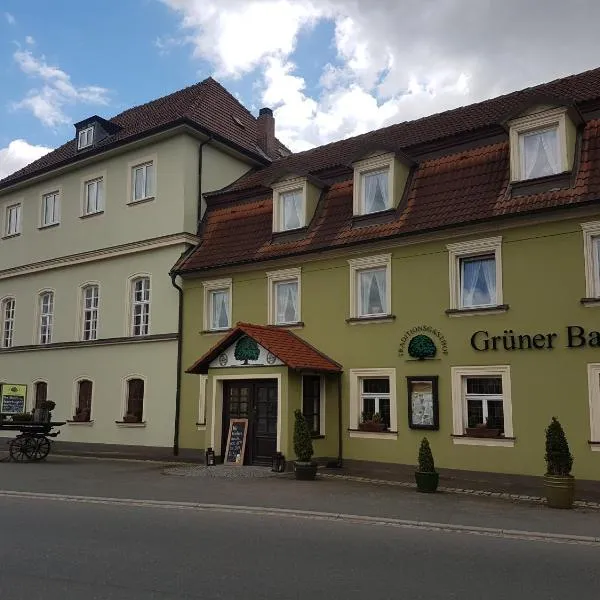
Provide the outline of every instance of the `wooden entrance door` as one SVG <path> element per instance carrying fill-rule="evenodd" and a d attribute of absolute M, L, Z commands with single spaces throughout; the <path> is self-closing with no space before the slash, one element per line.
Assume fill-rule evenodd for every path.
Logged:
<path fill-rule="evenodd" d="M 224 456 L 230 419 L 241 418 L 248 419 L 248 430 L 244 464 L 259 464 L 270 465 L 274 454 L 277 449 L 277 381 L 268 380 L 245 380 L 224 382 L 222 448 L 221 455 Z"/>

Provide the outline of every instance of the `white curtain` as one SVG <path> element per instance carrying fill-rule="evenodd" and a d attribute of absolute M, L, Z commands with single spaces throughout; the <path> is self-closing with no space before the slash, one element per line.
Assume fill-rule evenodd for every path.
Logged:
<path fill-rule="evenodd" d="M 228 293 L 224 291 L 218 291 L 213 293 L 213 328 L 224 329 L 229 327 L 228 302 Z"/>
<path fill-rule="evenodd" d="M 282 195 L 283 215 L 283 229 L 286 230 L 295 229 L 302 226 L 301 205 L 301 193 L 297 191 L 284 194 Z"/>
<path fill-rule="evenodd" d="M 558 152 L 558 143 L 557 130 L 554 129 L 546 131 L 524 135 L 523 138 L 523 146 L 525 169 L 525 178 L 528 179 L 545 176 L 560 172 L 560 162 Z"/>
<path fill-rule="evenodd" d="M 388 171 L 365 174 L 363 179 L 364 185 L 364 208 L 366 214 L 382 211 L 388 209 Z"/>
<path fill-rule="evenodd" d="M 477 259 L 470 259 L 462 261 L 462 307 L 488 306 L 496 304 L 496 271 L 495 258 L 491 257 Z"/>
<path fill-rule="evenodd" d="M 298 313 L 297 302 L 298 286 L 297 282 L 289 282 L 285 283 L 279 283 L 276 287 L 277 323 L 294 323 L 298 321 Z"/>
<path fill-rule="evenodd" d="M 360 315 L 369 315 L 384 314 L 388 311 L 385 305 L 386 291 L 386 273 L 385 269 L 379 269 L 377 270 L 369 270 L 360 272 L 360 296 L 361 306 Z"/>

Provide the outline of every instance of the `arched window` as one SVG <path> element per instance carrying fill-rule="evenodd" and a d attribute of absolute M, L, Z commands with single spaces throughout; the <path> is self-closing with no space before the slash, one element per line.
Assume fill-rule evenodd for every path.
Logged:
<path fill-rule="evenodd" d="M 1 347 L 8 348 L 13 346 L 15 311 L 15 298 L 7 298 L 2 301 L 0 308 L 1 312 L 0 317 L 0 331 L 1 335 L 0 342 Z"/>
<path fill-rule="evenodd" d="M 131 313 L 131 334 L 134 336 L 144 336 L 149 334 L 150 304 L 150 281 L 149 277 L 141 277 L 132 280 Z"/>
<path fill-rule="evenodd" d="M 77 382 L 77 401 L 75 409 L 74 421 L 83 422 L 89 422 L 91 419 L 92 397 L 93 393 L 93 381 L 83 379 Z"/>
<path fill-rule="evenodd" d="M 41 404 L 47 400 L 47 393 L 48 387 L 46 382 L 42 381 L 35 382 L 35 408 L 41 408 Z"/>
<path fill-rule="evenodd" d="M 40 294 L 39 302 L 40 310 L 40 317 L 39 330 L 40 334 L 39 341 L 42 345 L 52 343 L 53 325 L 54 297 L 54 292 L 47 291 Z"/>
<path fill-rule="evenodd" d="M 99 302 L 99 286 L 94 284 L 85 286 L 82 290 L 82 338 L 84 341 L 97 340 L 98 324 Z"/>
<path fill-rule="evenodd" d="M 140 423 L 143 421 L 144 411 L 144 391 L 145 385 L 143 380 L 138 378 L 132 378 L 127 381 L 127 395 L 126 414 L 124 418 L 125 422 Z"/>

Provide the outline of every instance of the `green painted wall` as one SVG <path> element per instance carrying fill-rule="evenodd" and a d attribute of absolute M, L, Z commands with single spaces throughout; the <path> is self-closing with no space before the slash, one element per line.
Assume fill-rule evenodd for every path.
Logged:
<path fill-rule="evenodd" d="M 600 472 L 600 453 L 593 453 L 588 444 L 590 433 L 587 373 L 587 363 L 600 363 L 600 348 L 566 348 L 566 325 L 579 325 L 587 330 L 600 330 L 600 307 L 583 307 L 579 301 L 585 294 L 583 239 L 580 222 L 595 220 L 588 217 L 433 242 L 376 249 L 362 248 L 360 252 L 336 258 L 282 265 L 302 267 L 302 319 L 306 326 L 294 332 L 343 365 L 344 371 L 342 391 L 344 458 L 414 464 L 422 432 L 408 429 L 406 376 L 439 375 L 440 430 L 427 433 L 439 467 L 541 475 L 544 470 L 544 429 L 554 414 L 562 421 L 575 458 L 574 473 L 579 478 L 597 479 Z M 453 445 L 452 439 L 451 366 L 511 365 L 514 448 Z M 448 243 L 489 237 L 502 234 L 502 251 L 504 300 L 510 307 L 507 313 L 450 317 L 445 312 L 449 307 Z M 397 382 L 398 437 L 394 440 L 349 438 L 348 369 L 395 367 Z M 373 255 L 392 252 L 392 311 L 396 316 L 395 322 L 349 325 L 349 283 L 348 258 Z M 249 271 L 228 274 L 233 278 L 233 322 L 267 323 L 267 271 L 277 268 L 272 264 Z M 202 334 L 202 279 L 185 281 L 184 349 L 183 364 L 188 367 L 221 337 Z M 470 345 L 470 337 L 476 330 L 487 330 L 492 335 L 502 334 L 506 328 L 522 334 L 558 332 L 554 350 L 537 350 L 476 352 Z M 403 332 L 422 323 L 439 329 L 448 341 L 448 354 L 430 361 L 407 360 L 397 354 Z M 195 430 L 198 392 L 197 376 L 183 375 L 181 445 L 190 448 L 204 447 L 203 433 Z M 315 455 L 337 455 L 337 394 L 334 377 L 327 385 L 327 408 L 326 439 L 315 441 Z M 288 394 L 290 410 L 300 402 L 298 375 L 290 375 Z M 288 421 L 284 452 L 290 457 L 291 415 Z"/>

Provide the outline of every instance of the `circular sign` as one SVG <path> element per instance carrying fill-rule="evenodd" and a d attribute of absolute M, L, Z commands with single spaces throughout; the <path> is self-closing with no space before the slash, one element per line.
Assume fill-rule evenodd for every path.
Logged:
<path fill-rule="evenodd" d="M 272 365 L 276 362 L 277 358 L 272 353 L 268 352 L 267 355 L 266 360 L 267 364 Z"/>
<path fill-rule="evenodd" d="M 218 360 L 219 364 L 223 367 L 225 367 L 228 363 L 228 358 L 227 354 L 223 353 L 219 355 Z"/>

